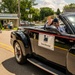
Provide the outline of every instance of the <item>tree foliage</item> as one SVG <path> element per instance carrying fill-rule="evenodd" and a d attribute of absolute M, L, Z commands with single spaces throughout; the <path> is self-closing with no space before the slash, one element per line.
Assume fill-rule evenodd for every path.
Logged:
<path fill-rule="evenodd" d="M 2 25 L 0 21 L 0 29 L 2 29 Z"/>
<path fill-rule="evenodd" d="M 57 16 L 58 15 L 61 13 L 59 7 L 56 12 Z"/>
<path fill-rule="evenodd" d="M 40 19 L 40 10 L 38 9 L 32 8 L 34 9 L 33 18 L 34 21 L 39 21 Z"/>
<path fill-rule="evenodd" d="M 54 12 L 51 8 L 47 7 L 44 7 L 40 9 L 40 15 L 42 21 L 45 17 L 55 14 L 54 13 Z"/>
<path fill-rule="evenodd" d="M 75 8 L 75 3 L 70 3 L 72 4 L 65 5 L 63 9 L 64 10 L 72 9 Z"/>
<path fill-rule="evenodd" d="M 17 0 L 2 0 L 1 9 L 3 12 L 10 13 L 16 13 L 17 11 Z"/>
<path fill-rule="evenodd" d="M 20 4 L 21 14 L 21 19 L 28 20 L 28 14 L 32 14 L 33 12 L 32 6 L 35 5 L 36 5 L 35 0 L 21 0 Z"/>
<path fill-rule="evenodd" d="M 34 0 L 20 0 L 20 9 L 21 15 L 21 19 L 26 20 L 28 20 L 28 14 L 32 13 L 31 10 L 32 6 L 38 4 L 34 2 L 36 1 Z M 4 12 L 5 13 L 18 13 L 18 0 L 2 0 L 2 5 L 1 3 L 0 11 Z M 25 10 L 28 9 L 29 9 L 29 11 Z"/>
<path fill-rule="evenodd" d="M 34 2 L 36 1 L 34 0 L 20 0 L 20 5 L 21 19 L 24 20 L 29 20 L 28 15 L 28 14 L 32 14 L 33 15 L 32 20 L 37 21 L 38 20 L 42 20 L 46 17 L 54 14 L 54 12 L 51 8 L 47 7 L 44 7 L 40 9 L 41 10 L 31 7 L 38 4 Z M 18 13 L 18 0 L 2 0 L 2 2 L 1 6 L 0 11 L 3 11 L 5 13 Z"/>

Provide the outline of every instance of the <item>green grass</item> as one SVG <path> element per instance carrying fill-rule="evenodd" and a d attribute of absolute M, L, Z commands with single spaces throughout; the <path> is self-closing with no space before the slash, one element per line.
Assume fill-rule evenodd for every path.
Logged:
<path fill-rule="evenodd" d="M 2 29 L 0 30 L 5 30 L 2 26 Z"/>
<path fill-rule="evenodd" d="M 15 27 L 12 29 L 7 29 L 9 28 L 5 29 L 3 28 L 0 30 L 17 30 L 19 28 Z"/>
<path fill-rule="evenodd" d="M 15 27 L 14 26 L 13 30 L 17 30 L 19 28 Z"/>

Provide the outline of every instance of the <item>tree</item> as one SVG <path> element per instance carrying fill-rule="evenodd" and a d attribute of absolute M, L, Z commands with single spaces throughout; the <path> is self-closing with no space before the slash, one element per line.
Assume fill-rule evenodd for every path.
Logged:
<path fill-rule="evenodd" d="M 28 20 L 28 14 L 32 14 L 33 13 L 32 8 L 33 5 L 36 5 L 35 0 L 21 0 L 20 6 L 21 10 L 21 19 L 26 20 Z M 28 8 L 29 11 L 27 11 Z"/>
<path fill-rule="evenodd" d="M 33 12 L 33 20 L 35 21 L 39 21 L 40 19 L 40 10 L 38 9 L 32 8 L 34 9 Z"/>
<path fill-rule="evenodd" d="M 70 11 L 68 12 L 73 11 L 75 12 L 75 3 L 70 3 L 72 4 L 65 5 L 63 9 L 63 11 Z"/>
<path fill-rule="evenodd" d="M 2 25 L 0 21 L 0 31 L 2 29 Z"/>
<path fill-rule="evenodd" d="M 17 0 L 2 0 L 1 9 L 1 11 L 8 13 L 16 13 L 17 11 Z"/>
<path fill-rule="evenodd" d="M 51 8 L 47 7 L 44 7 L 40 9 L 40 17 L 42 21 L 45 17 L 55 14 L 54 13 L 54 12 Z"/>
<path fill-rule="evenodd" d="M 32 13 L 30 9 L 33 7 L 31 6 L 38 4 L 34 2 L 36 1 L 34 0 L 20 0 L 20 9 L 21 15 L 21 19 L 26 20 L 28 20 L 28 14 L 31 14 Z M 3 11 L 5 13 L 18 13 L 18 0 L 2 0 L 2 2 L 1 6 L 0 11 Z M 26 11 L 26 9 L 29 9 L 29 11 Z"/>
<path fill-rule="evenodd" d="M 58 7 L 56 14 L 59 15 L 61 13 L 59 8 Z"/>

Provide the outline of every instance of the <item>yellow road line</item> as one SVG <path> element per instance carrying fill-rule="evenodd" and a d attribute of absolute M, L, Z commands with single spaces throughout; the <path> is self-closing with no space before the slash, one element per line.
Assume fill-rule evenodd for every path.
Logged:
<path fill-rule="evenodd" d="M 6 44 L 0 42 L 0 47 L 7 50 L 12 52 L 13 54 L 14 52 L 14 51 L 13 47 Z M 62 50 L 68 50 L 60 47 L 55 46 L 55 48 L 58 48 Z"/>
<path fill-rule="evenodd" d="M 14 53 L 13 47 L 0 42 L 0 47 L 9 51 L 13 53 Z"/>
<path fill-rule="evenodd" d="M 13 47 L 6 44 L 0 42 L 0 45 L 2 45 L 13 49 Z"/>

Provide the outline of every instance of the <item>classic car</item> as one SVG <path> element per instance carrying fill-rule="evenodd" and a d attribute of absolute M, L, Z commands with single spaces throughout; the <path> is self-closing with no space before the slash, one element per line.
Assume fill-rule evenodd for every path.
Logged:
<path fill-rule="evenodd" d="M 58 16 L 60 22 L 60 26 L 65 28 L 66 33 L 59 32 L 56 28 L 52 27 L 48 28 L 46 28 L 43 26 L 33 26 L 25 27 L 21 28 L 23 29 L 22 31 L 21 29 L 16 31 L 11 32 L 11 39 L 10 41 L 14 49 L 14 51 L 15 57 L 17 61 L 19 64 L 23 64 L 27 62 L 28 61 L 40 68 L 52 74 L 53 75 L 75 75 L 75 13 L 63 13 Z"/>

